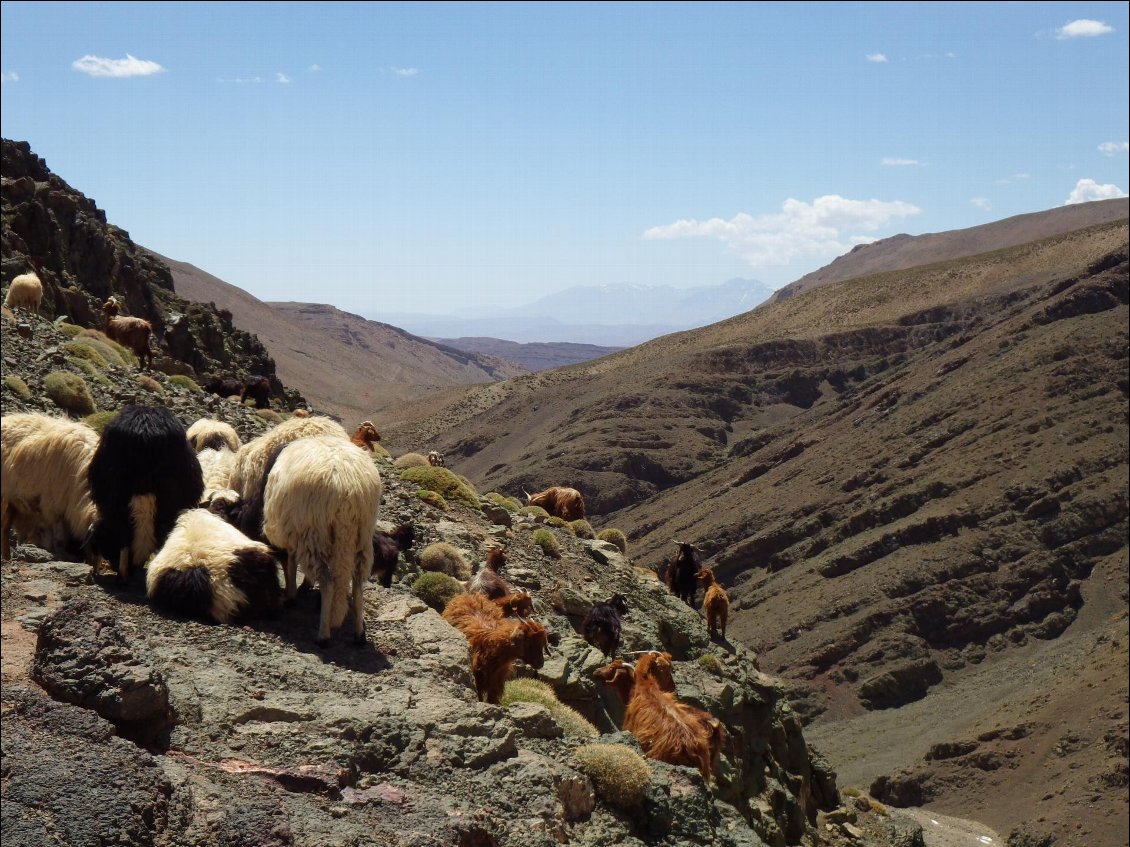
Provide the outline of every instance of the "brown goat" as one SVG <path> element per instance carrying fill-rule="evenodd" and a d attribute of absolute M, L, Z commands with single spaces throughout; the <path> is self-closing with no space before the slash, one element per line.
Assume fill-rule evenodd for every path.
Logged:
<path fill-rule="evenodd" d="M 506 563 L 504 550 L 496 547 L 488 550 L 486 562 L 478 572 L 467 584 L 467 592 L 482 594 L 490 599 L 495 600 L 514 593 L 514 589 L 500 574 Z"/>
<path fill-rule="evenodd" d="M 119 316 L 120 306 L 116 298 L 112 296 L 105 301 L 102 308 L 105 336 L 127 348 L 137 356 L 140 367 L 152 367 L 152 352 L 150 346 L 152 335 L 152 327 L 149 321 L 140 318 Z"/>
<path fill-rule="evenodd" d="M 631 697 L 625 713 L 623 728 L 637 737 L 646 756 L 671 764 L 698 768 L 707 782 L 711 780 L 727 734 L 722 722 L 705 711 L 678 701 L 674 693 L 663 689 L 664 664 L 670 664 L 663 654 L 649 653 L 637 660 Z"/>
<path fill-rule="evenodd" d="M 464 634 L 470 645 L 472 671 L 479 698 L 493 704 L 500 702 L 506 679 L 510 676 L 514 659 L 521 659 L 535 669 L 540 669 L 548 652 L 548 635 L 544 627 L 535 621 L 523 619 L 504 618 L 502 610 L 493 602 L 479 594 L 459 594 L 449 602 L 443 613 L 443 618 Z"/>
<path fill-rule="evenodd" d="M 369 421 L 364 421 L 359 426 L 355 433 L 350 438 L 351 442 L 367 452 L 372 452 L 374 444 L 380 441 L 380 436 L 374 425 Z"/>
<path fill-rule="evenodd" d="M 444 454 L 434 450 L 427 454 L 426 459 L 431 466 L 440 467 L 445 467 L 445 459 Z"/>
<path fill-rule="evenodd" d="M 615 689 L 623 704 L 628 705 L 635 681 L 635 665 L 617 657 L 610 664 L 595 670 L 592 675 L 606 685 Z M 651 667 L 651 673 L 662 691 L 675 692 L 672 658 L 670 653 L 657 653 Z"/>
<path fill-rule="evenodd" d="M 544 509 L 551 515 L 567 521 L 582 519 L 586 517 L 584 501 L 580 492 L 573 488 L 554 486 L 532 495 L 524 491 L 527 499 L 527 505 L 538 506 Z"/>
<path fill-rule="evenodd" d="M 495 598 L 491 601 L 502 611 L 504 617 L 528 618 L 532 614 L 533 608 L 531 595 L 524 591 L 520 591 Z"/>
<path fill-rule="evenodd" d="M 709 634 L 712 638 L 720 627 L 722 637 L 726 638 L 726 629 L 728 616 L 729 602 L 728 594 L 716 581 L 711 569 L 704 567 L 696 577 L 705 586 L 704 608 L 707 620 Z"/>

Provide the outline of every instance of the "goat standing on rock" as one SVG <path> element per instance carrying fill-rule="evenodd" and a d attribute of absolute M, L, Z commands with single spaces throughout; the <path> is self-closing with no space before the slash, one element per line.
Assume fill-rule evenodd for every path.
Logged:
<path fill-rule="evenodd" d="M 706 615 L 709 635 L 713 638 L 720 627 L 721 635 L 725 640 L 729 605 L 729 599 L 727 593 L 716 581 L 712 569 L 704 567 L 696 577 L 703 584 L 706 590 L 704 601 L 704 610 Z"/>
<path fill-rule="evenodd" d="M 621 594 L 615 594 L 607 601 L 595 603 L 586 615 L 582 623 L 581 632 L 585 641 L 601 650 L 605 656 L 613 656 L 619 647 L 621 636 L 621 616 L 628 614 L 629 608 L 626 597 Z"/>
<path fill-rule="evenodd" d="M 140 368 L 152 367 L 152 327 L 149 321 L 139 318 L 120 315 L 121 307 L 116 298 L 112 296 L 103 303 L 104 332 L 107 337 L 127 348 L 137 356 Z"/>
<path fill-rule="evenodd" d="M 695 544 L 673 540 L 679 549 L 668 566 L 665 582 L 672 593 L 694 608 L 698 582 L 697 578 L 700 568 L 695 553 L 702 551 Z"/>

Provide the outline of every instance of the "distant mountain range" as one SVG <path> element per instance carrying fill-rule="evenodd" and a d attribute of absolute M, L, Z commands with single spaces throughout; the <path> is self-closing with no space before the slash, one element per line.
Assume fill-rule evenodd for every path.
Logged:
<path fill-rule="evenodd" d="M 773 295 L 773 288 L 757 280 L 735 278 L 718 285 L 679 289 L 668 286 L 649 286 L 623 283 L 592 286 L 577 286 L 549 295 L 526 305 L 465 315 L 436 315 L 409 313 L 388 313 L 370 317 L 402 327 L 415 334 L 432 338 L 488 337 L 518 342 L 567 342 L 608 347 L 632 346 L 669 333 L 705 326 L 753 309 Z"/>

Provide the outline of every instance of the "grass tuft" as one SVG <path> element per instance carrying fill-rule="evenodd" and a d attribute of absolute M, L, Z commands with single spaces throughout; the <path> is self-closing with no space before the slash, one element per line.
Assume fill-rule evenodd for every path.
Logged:
<path fill-rule="evenodd" d="M 577 748 L 574 754 L 581 770 L 591 779 L 598 794 L 611 805 L 624 810 L 636 809 L 641 805 L 651 784 L 651 769 L 645 759 L 631 748 L 621 744 L 590 744 Z"/>
<path fill-rule="evenodd" d="M 412 585 L 412 592 L 421 600 L 434 610 L 441 613 L 452 598 L 464 592 L 464 586 L 459 582 L 446 574 L 437 572 L 428 572 L 421 575 Z"/>
<path fill-rule="evenodd" d="M 47 375 L 44 381 L 44 390 L 48 397 L 59 407 L 70 413 L 81 415 L 87 415 L 95 411 L 94 402 L 86 383 L 80 376 L 66 371 L 56 371 Z"/>
<path fill-rule="evenodd" d="M 543 681 L 529 678 L 516 678 L 506 682 L 500 705 L 504 707 L 516 702 L 536 703 L 545 707 L 566 736 L 580 738 L 594 738 L 599 736 L 599 731 L 576 710 L 561 703 L 552 687 Z"/>
<path fill-rule="evenodd" d="M 561 558 L 561 549 L 556 537 L 548 530 L 543 528 L 535 531 L 532 537 L 533 543 L 538 546 L 548 555 L 554 558 Z"/>
<path fill-rule="evenodd" d="M 626 554 L 627 540 L 626 536 L 621 530 L 613 528 L 608 528 L 601 531 L 597 534 L 597 539 L 610 543 L 617 547 L 621 553 Z"/>

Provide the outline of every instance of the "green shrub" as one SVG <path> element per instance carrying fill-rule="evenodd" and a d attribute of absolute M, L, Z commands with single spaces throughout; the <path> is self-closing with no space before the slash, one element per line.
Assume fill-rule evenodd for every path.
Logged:
<path fill-rule="evenodd" d="M 152 393 L 163 396 L 165 393 L 164 387 L 155 379 L 147 375 L 137 375 L 136 380 L 139 385 Z"/>
<path fill-rule="evenodd" d="M 88 415 L 83 419 L 83 423 L 90 427 L 100 434 L 101 434 L 110 421 L 117 415 L 117 411 L 101 411 Z"/>
<path fill-rule="evenodd" d="M 597 534 L 597 539 L 610 543 L 617 547 L 622 553 L 626 554 L 627 540 L 626 536 L 621 530 L 613 528 L 609 528 L 601 531 Z"/>
<path fill-rule="evenodd" d="M 451 599 L 459 594 L 464 593 L 464 586 L 458 581 L 444 573 L 434 572 L 428 572 L 423 574 L 413 583 L 412 588 L 413 593 L 430 607 L 441 613 Z"/>
<path fill-rule="evenodd" d="M 76 338 L 91 341 L 100 349 L 107 348 L 113 352 L 108 358 L 116 355 L 124 364 L 135 367 L 139 364 L 135 354 L 123 345 L 111 339 L 101 331 L 93 328 L 83 328 L 77 334 Z"/>
<path fill-rule="evenodd" d="M 514 498 L 507 497 L 497 492 L 491 492 L 484 495 L 484 499 L 507 510 L 512 513 L 517 512 L 521 507 L 518 501 Z"/>
<path fill-rule="evenodd" d="M 70 364 L 84 373 L 94 381 L 104 385 L 111 385 L 110 381 L 101 371 L 98 367 L 88 359 L 75 357 L 68 357 L 66 361 Z"/>
<path fill-rule="evenodd" d="M 599 731 L 577 711 L 561 703 L 552 687 L 543 681 L 529 678 L 516 678 L 506 682 L 500 704 L 504 707 L 516 702 L 536 703 L 545 707 L 566 736 L 582 738 L 594 738 L 599 736 Z"/>
<path fill-rule="evenodd" d="M 595 539 L 595 533 L 590 523 L 584 519 L 576 519 L 567 524 L 577 537 L 590 540 Z"/>
<path fill-rule="evenodd" d="M 546 519 L 545 523 L 549 526 L 560 529 L 568 529 L 572 531 L 567 521 L 557 516 L 550 516 Z"/>
<path fill-rule="evenodd" d="M 419 467 L 430 467 L 426 457 L 419 453 L 414 452 L 410 452 L 398 457 L 394 460 L 394 467 L 401 470 Z"/>
<path fill-rule="evenodd" d="M 185 375 L 173 375 L 168 377 L 168 382 L 173 385 L 186 389 L 195 393 L 201 393 L 204 391 L 195 380 Z"/>
<path fill-rule="evenodd" d="M 531 505 L 529 506 L 523 506 L 518 509 L 518 514 L 531 516 L 536 518 L 547 519 L 550 517 L 548 512 L 544 508 L 537 506 Z"/>
<path fill-rule="evenodd" d="M 425 489 L 419 489 L 417 495 L 421 500 L 437 509 L 446 510 L 447 506 L 446 500 L 442 496 L 436 492 Z"/>
<path fill-rule="evenodd" d="M 631 748 L 622 744 L 590 744 L 577 748 L 574 754 L 581 770 L 590 778 L 598 794 L 611 805 L 621 809 L 628 810 L 639 807 L 642 803 L 651 783 L 651 769 L 645 759 Z"/>
<path fill-rule="evenodd" d="M 425 547 L 418 556 L 418 564 L 423 570 L 444 573 L 461 580 L 468 580 L 471 576 L 471 567 L 462 554 L 453 546 L 445 542 L 435 542 Z"/>
<path fill-rule="evenodd" d="M 47 375 L 44 381 L 44 390 L 48 397 L 59 407 L 70 413 L 85 415 L 92 413 L 95 409 L 93 399 L 85 382 L 80 376 L 66 371 L 56 371 Z"/>
<path fill-rule="evenodd" d="M 382 446 L 378 443 L 373 443 L 371 446 L 374 457 L 387 460 L 391 460 L 391 454 Z"/>
<path fill-rule="evenodd" d="M 553 533 L 546 529 L 539 529 L 534 532 L 532 539 L 533 543 L 540 547 L 548 555 L 554 558 L 560 558 L 561 554 L 560 546 L 556 538 Z"/>
<path fill-rule="evenodd" d="M 459 502 L 473 509 L 479 509 L 479 496 L 472 486 L 446 468 L 427 465 L 423 467 L 410 467 L 401 471 L 401 478 L 419 486 L 439 493 L 445 500 Z"/>
<path fill-rule="evenodd" d="M 56 328 L 62 333 L 71 338 L 75 337 L 82 329 L 80 326 L 65 322 L 56 324 Z"/>
<path fill-rule="evenodd" d="M 722 676 L 723 670 L 721 662 L 718 657 L 710 653 L 705 653 L 698 657 L 696 662 L 702 669 L 716 676 Z"/>
<path fill-rule="evenodd" d="M 100 369 L 109 368 L 109 362 L 89 339 L 68 341 L 62 345 L 63 351 L 75 358 L 80 358 L 89 362 Z"/>
<path fill-rule="evenodd" d="M 276 412 L 269 408 L 265 408 L 256 410 L 255 415 L 266 424 L 270 426 L 276 425 L 282 422 L 283 418 Z"/>
<path fill-rule="evenodd" d="M 21 399 L 26 401 L 32 397 L 31 391 L 23 379 L 15 375 L 8 375 L 3 378 L 3 383 L 11 392 L 15 394 Z"/>

